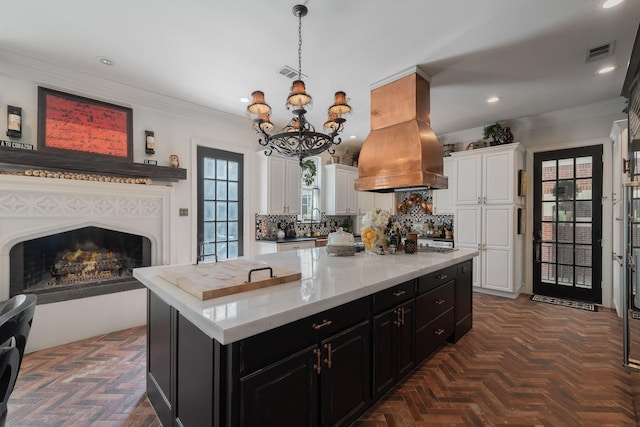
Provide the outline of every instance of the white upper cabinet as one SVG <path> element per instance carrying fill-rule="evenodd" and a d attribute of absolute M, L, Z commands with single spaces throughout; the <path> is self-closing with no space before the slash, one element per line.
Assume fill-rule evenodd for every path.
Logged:
<path fill-rule="evenodd" d="M 433 200 L 433 214 L 453 214 L 455 210 L 454 200 L 455 186 L 455 163 L 453 157 L 445 157 L 443 160 L 443 175 L 448 177 L 448 189 L 444 189 L 432 190 Z"/>
<path fill-rule="evenodd" d="M 301 168 L 297 159 L 280 157 L 275 155 L 269 156 L 265 156 L 262 152 L 258 152 L 260 167 L 260 213 L 273 215 L 284 214 L 299 214 L 300 210 L 301 188 Z"/>
<path fill-rule="evenodd" d="M 489 148 L 451 153 L 455 162 L 454 169 L 455 205 L 510 204 L 517 202 L 516 187 L 515 183 L 517 178 L 516 161 L 523 153 L 519 143 L 513 143 Z"/>
<path fill-rule="evenodd" d="M 325 184 L 322 188 L 325 190 L 326 212 L 329 215 L 357 215 L 357 193 L 354 187 L 354 182 L 357 177 L 357 168 L 338 164 L 325 165 Z"/>
<path fill-rule="evenodd" d="M 395 204 L 394 193 L 377 193 L 373 192 L 359 191 L 357 194 L 357 201 L 358 215 L 363 215 L 370 211 L 377 209 L 387 210 L 394 214 Z"/>

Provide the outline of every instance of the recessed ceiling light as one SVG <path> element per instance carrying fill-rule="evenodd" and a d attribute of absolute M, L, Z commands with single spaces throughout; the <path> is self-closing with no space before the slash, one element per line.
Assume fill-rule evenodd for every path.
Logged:
<path fill-rule="evenodd" d="M 499 101 L 500 99 L 500 97 L 496 96 L 492 96 L 488 98 L 487 98 L 486 102 L 489 103 L 495 103 Z"/>
<path fill-rule="evenodd" d="M 608 73 L 612 71 L 616 68 L 616 66 L 610 65 L 609 66 L 605 66 L 599 69 L 597 73 L 600 74 L 604 74 Z"/>
<path fill-rule="evenodd" d="M 603 3 L 602 7 L 606 9 L 614 7 L 622 3 L 625 0 L 607 0 Z"/>
<path fill-rule="evenodd" d="M 248 103 L 250 100 L 249 99 L 245 97 L 241 97 L 240 99 L 239 97 L 239 102 L 244 103 Z"/>
<path fill-rule="evenodd" d="M 113 59 L 106 57 L 100 56 L 96 58 L 99 62 L 103 64 L 103 65 L 112 66 L 116 63 L 115 62 Z"/>
<path fill-rule="evenodd" d="M 350 139 L 355 139 L 358 137 L 356 135 L 352 135 L 351 134 Z"/>

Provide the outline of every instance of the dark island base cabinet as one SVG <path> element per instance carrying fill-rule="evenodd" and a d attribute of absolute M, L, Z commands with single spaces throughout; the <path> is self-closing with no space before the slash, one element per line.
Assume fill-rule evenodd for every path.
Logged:
<path fill-rule="evenodd" d="M 375 294 L 225 346 L 210 338 L 154 293 L 148 291 L 147 356 L 147 394 L 163 426 L 270 426 L 287 427 L 349 425 L 379 398 L 447 340 L 456 342 L 472 327 L 471 284 L 471 260 L 393 287 Z"/>

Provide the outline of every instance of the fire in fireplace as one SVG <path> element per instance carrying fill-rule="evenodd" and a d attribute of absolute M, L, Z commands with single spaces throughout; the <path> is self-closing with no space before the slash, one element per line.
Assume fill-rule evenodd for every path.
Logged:
<path fill-rule="evenodd" d="M 104 294 L 142 287 L 132 276 L 132 269 L 150 265 L 151 243 L 146 237 L 95 227 L 85 227 L 74 230 L 22 242 L 14 246 L 10 252 L 10 296 L 25 292 L 38 294 L 38 303 L 46 303 Z"/>

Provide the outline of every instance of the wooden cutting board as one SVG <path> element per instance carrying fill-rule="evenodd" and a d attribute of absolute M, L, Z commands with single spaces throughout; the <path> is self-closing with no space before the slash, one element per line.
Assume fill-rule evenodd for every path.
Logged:
<path fill-rule="evenodd" d="M 283 268 L 270 266 L 266 264 L 242 259 L 234 259 L 211 263 L 173 267 L 167 267 L 159 270 L 159 275 L 173 284 L 201 300 L 205 300 L 280 284 L 301 279 L 301 273 Z M 272 267 L 274 277 L 270 277 L 270 270 L 255 271 L 251 273 L 251 282 L 247 282 L 249 273 L 252 269 L 261 269 L 268 267 Z"/>

